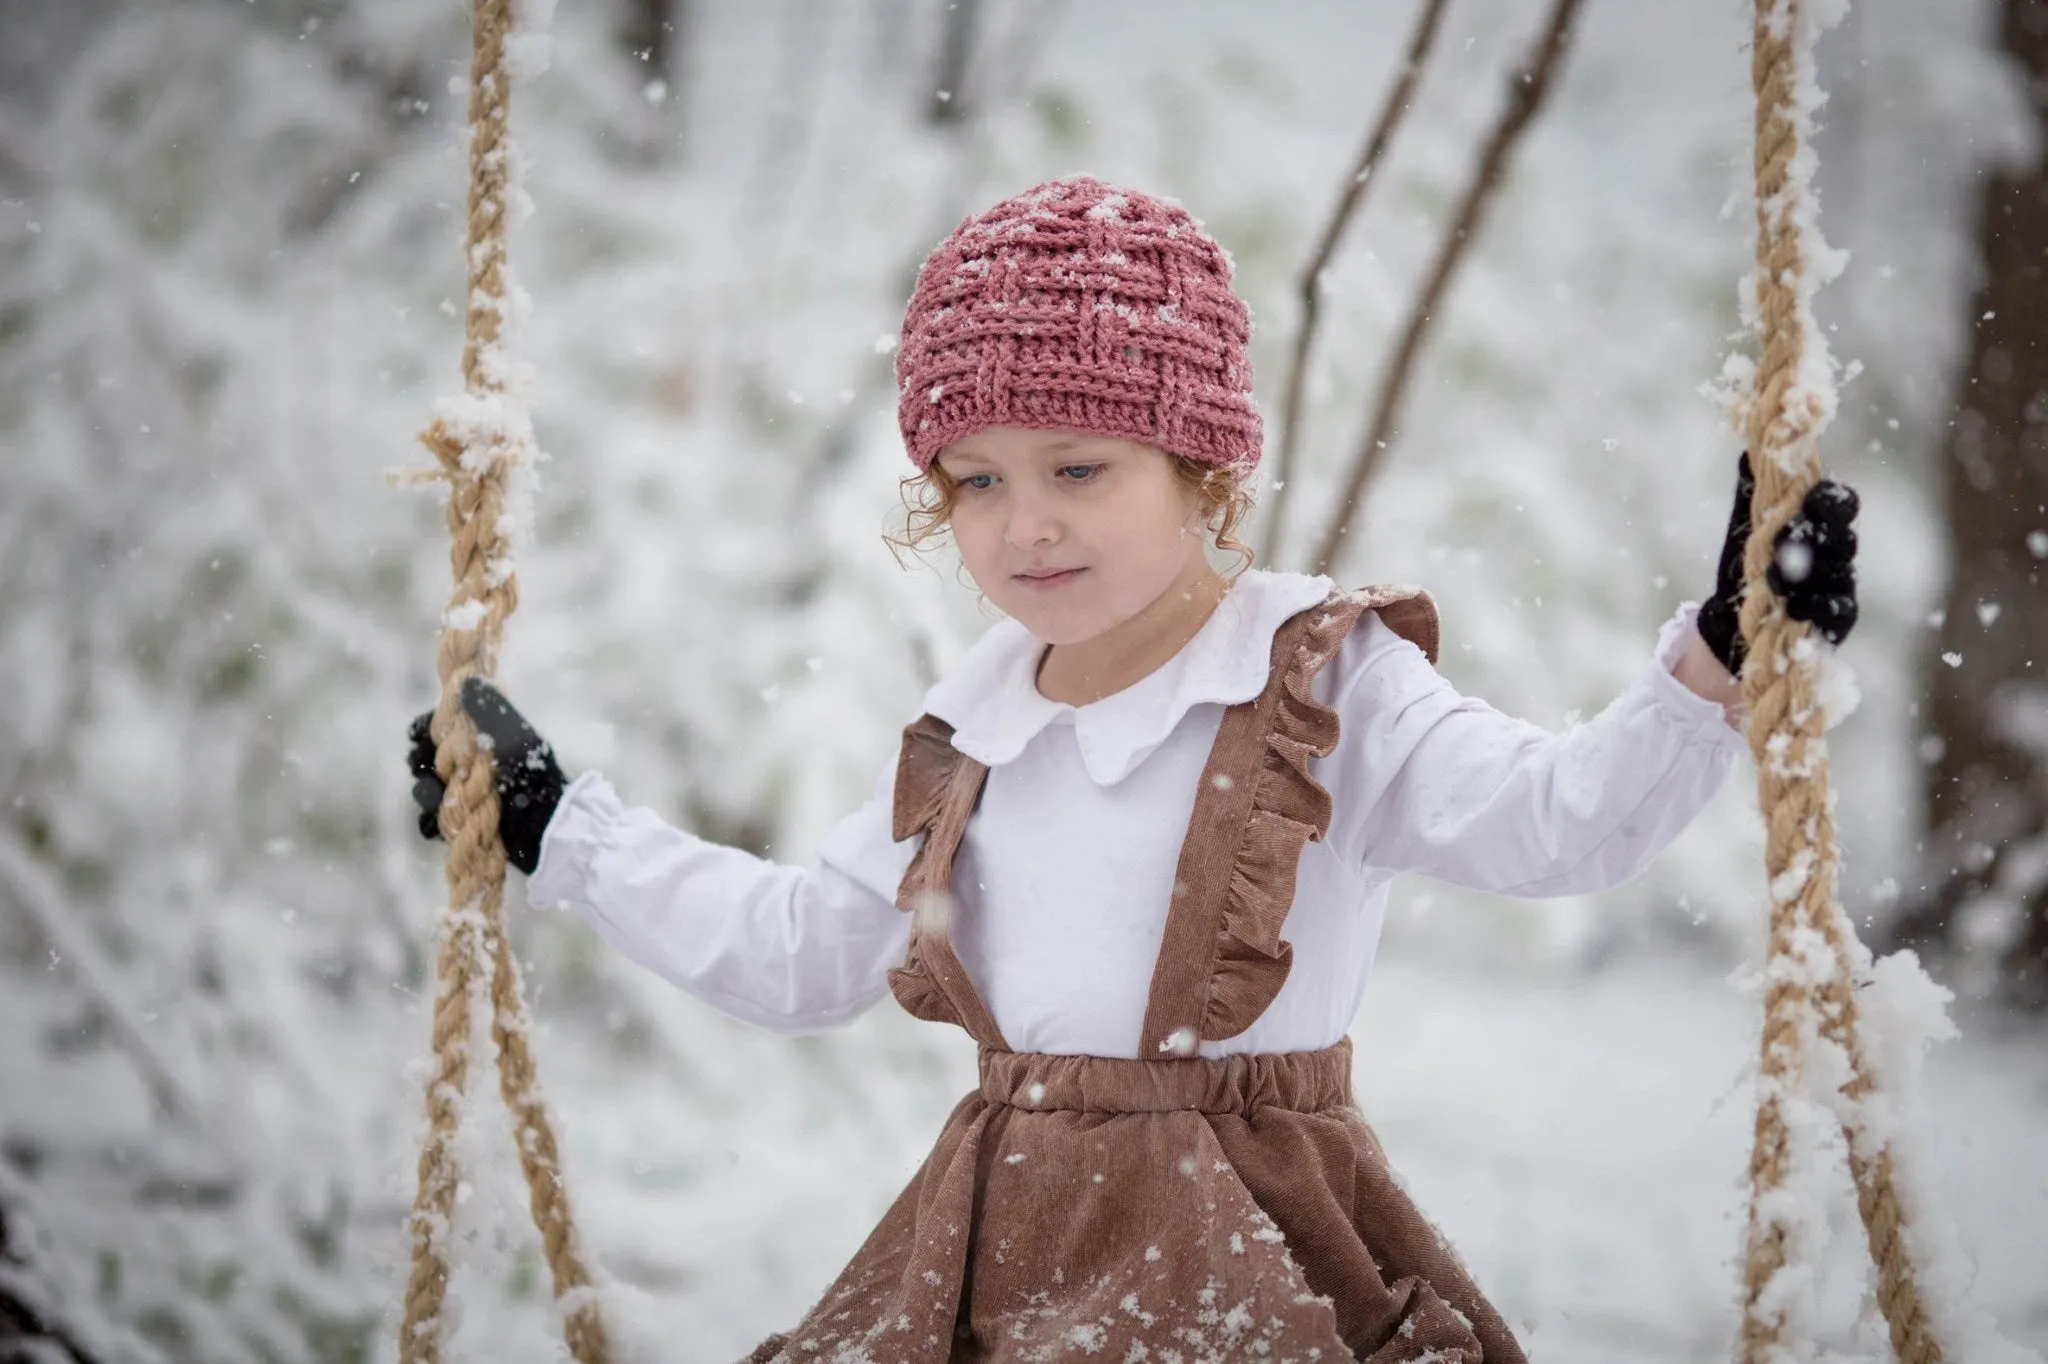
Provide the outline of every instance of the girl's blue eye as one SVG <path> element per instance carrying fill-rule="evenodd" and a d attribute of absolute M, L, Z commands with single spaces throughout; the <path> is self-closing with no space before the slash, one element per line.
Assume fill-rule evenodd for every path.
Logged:
<path fill-rule="evenodd" d="M 1106 465 L 1061 465 L 1057 471 L 1061 476 L 1079 469 L 1079 476 L 1068 479 L 1069 483 L 1094 483 Z M 958 487 L 964 487 L 969 492 L 987 492 L 995 476 L 991 473 L 964 473 L 958 479 Z"/>

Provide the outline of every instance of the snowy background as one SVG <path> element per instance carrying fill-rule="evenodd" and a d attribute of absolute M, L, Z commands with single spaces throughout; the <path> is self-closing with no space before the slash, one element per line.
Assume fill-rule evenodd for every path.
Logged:
<path fill-rule="evenodd" d="M 448 576 L 436 498 L 391 487 L 436 396 L 457 383 L 465 12 L 402 0 L 19 0 L 0 10 L 0 1200 L 26 1261 L 0 1270 L 104 1361 L 352 1361 L 390 1358 L 419 1111 L 438 861 L 413 833 L 400 734 L 433 695 L 433 635 Z M 1270 422 L 1296 314 L 1294 282 L 1407 37 L 1409 3 L 989 0 L 958 124 L 927 120 L 942 6 L 931 0 L 699 0 L 668 84 L 623 50 L 614 7 L 591 0 L 556 15 L 552 65 L 514 112 L 535 211 L 515 236 L 545 470 L 502 680 L 566 756 L 702 834 L 795 861 L 866 794 L 928 681 L 987 624 L 948 556 L 900 566 L 879 538 L 900 517 L 888 355 L 915 262 L 965 212 L 1051 175 L 1083 170 L 1180 198 L 1236 255 Z M 1734 0 L 1595 0 L 1424 359 L 1406 424 L 1339 577 L 1430 586 L 1446 617 L 1445 672 L 1464 689 L 1550 726 L 1596 711 L 1640 665 L 1659 619 L 1710 587 L 1736 446 L 1701 387 L 1730 348 L 1749 240 L 1747 4 Z M 1733 1336 L 1756 1008 L 1729 980 L 1761 940 L 1761 834 L 1746 776 L 1639 882 L 1606 897 L 1525 905 L 1407 884 L 1357 1028 L 1361 1100 L 1409 1181 L 1541 1360 L 1717 1361 Z M 627 964 L 570 921 L 531 912 L 512 901 L 578 1211 L 633 1358 L 728 1359 L 805 1309 L 911 1172 L 973 1072 L 972 1043 L 884 1006 L 843 1032 L 790 1041 L 733 1024 Z M 1838 355 L 1860 361 L 1828 457 L 1864 493 L 1864 621 L 1847 650 L 1865 701 L 1834 737 L 1851 912 L 1881 924 L 1917 838 L 1915 668 L 1944 575 L 1931 465 L 1968 319 L 1975 177 L 2032 152 L 1985 0 L 1865 0 L 1825 45 L 1824 224 L 1854 260 L 1820 305 Z M 1442 223 L 1540 13 L 1517 0 L 1454 3 L 1407 129 L 1332 272 L 1296 513 L 1325 508 Z M 2004 1333 L 2048 1349 L 2048 1054 L 2039 1031 L 1964 1003 L 1963 1038 L 1930 1058 L 1926 1150 Z M 505 1134 L 487 1129 L 453 1359 L 544 1360 L 561 1351 Z M 1846 1180 L 1826 1290 L 1835 1349 L 1875 1349 Z"/>

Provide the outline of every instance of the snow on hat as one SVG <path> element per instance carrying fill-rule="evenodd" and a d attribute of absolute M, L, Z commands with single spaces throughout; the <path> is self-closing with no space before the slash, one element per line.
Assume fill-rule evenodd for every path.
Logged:
<path fill-rule="evenodd" d="M 1084 177 L 1050 181 L 965 220 L 925 260 L 904 319 L 896 365 L 899 424 L 910 458 L 923 471 L 943 446 L 992 426 L 1077 429 L 1152 444 L 1169 453 L 1248 472 L 1260 457 L 1263 423 L 1253 400 L 1249 309 L 1230 287 L 1232 268 L 1227 253 L 1177 204 Z"/>

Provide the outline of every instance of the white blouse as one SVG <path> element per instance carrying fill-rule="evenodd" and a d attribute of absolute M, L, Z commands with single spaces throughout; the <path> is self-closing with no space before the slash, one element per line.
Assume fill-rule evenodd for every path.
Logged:
<path fill-rule="evenodd" d="M 1284 937 L 1295 946 L 1291 973 L 1272 1006 L 1242 1035 L 1201 1046 L 1201 1055 L 1314 1050 L 1337 1042 L 1357 1012 L 1376 953 L 1391 879 L 1401 871 L 1518 897 L 1609 889 L 1637 874 L 1698 812 L 1723 783 L 1742 742 L 1717 705 L 1691 693 L 1670 672 L 1693 633 L 1687 609 L 1662 628 L 1653 662 L 1595 719 L 1555 735 L 1457 693 L 1415 648 L 1368 611 L 1313 685 L 1342 723 L 1337 748 L 1310 766 L 1334 802 L 1328 838 L 1305 845 Z M 1044 698 L 1034 683 L 1041 644 L 1014 620 L 996 623 L 925 696 L 924 710 L 954 725 L 954 746 L 992 769 L 954 866 L 953 944 L 1006 1039 L 1016 1050 L 1134 1058 L 1180 847 L 1202 769 L 1226 705 L 1254 698 L 1265 686 L 1271 640 L 1280 623 L 1333 590 L 1327 577 L 1248 570 L 1193 639 L 1162 667 L 1127 689 L 1080 708 Z M 629 957 L 728 1014 L 781 1032 L 804 1033 L 842 1024 L 879 1002 L 908 945 L 909 919 L 892 901 L 919 837 L 892 842 L 893 754 L 870 801 L 828 831 L 812 866 L 782 865 L 703 840 L 621 800 L 595 771 L 574 781 L 546 832 L 529 899 L 575 912 Z"/>

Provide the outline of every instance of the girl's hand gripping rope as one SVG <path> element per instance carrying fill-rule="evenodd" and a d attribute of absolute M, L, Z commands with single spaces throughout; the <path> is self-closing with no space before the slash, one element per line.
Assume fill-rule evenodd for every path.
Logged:
<path fill-rule="evenodd" d="M 1853 526 L 1860 502 L 1854 490 L 1832 479 L 1823 479 L 1808 492 L 1800 511 L 1776 534 L 1774 560 L 1766 575 L 1769 588 L 1783 600 L 1788 616 L 1812 624 L 1831 645 L 1838 645 L 1850 634 L 1858 615 L 1854 559 L 1858 542 Z M 1740 458 L 1734 504 L 1718 570 L 1716 591 L 1700 607 L 1696 626 L 1709 649 L 1731 674 L 1739 677 L 1746 651 L 1737 620 L 1743 592 L 1743 558 L 1750 531 L 1755 484 L 1748 453 Z"/>
<path fill-rule="evenodd" d="M 500 833 L 509 862 L 531 876 L 538 865 L 542 836 L 561 800 L 567 782 L 552 749 L 493 684 L 473 676 L 464 682 L 460 699 L 493 757 L 495 783 L 501 806 Z M 438 811 L 446 789 L 435 768 L 435 746 L 430 733 L 431 711 L 416 716 L 409 729 L 409 767 L 414 776 L 413 797 L 420 809 L 419 826 L 423 838 L 439 839 Z"/>

